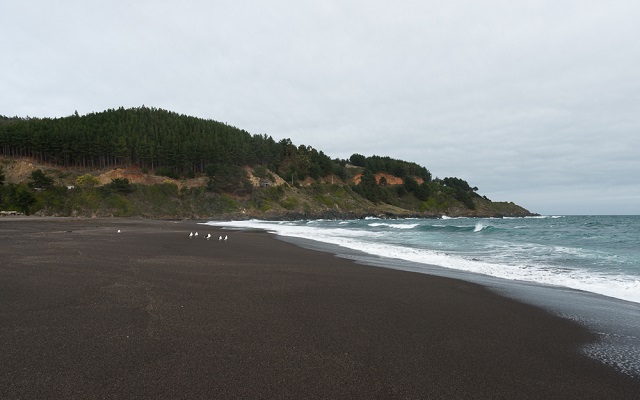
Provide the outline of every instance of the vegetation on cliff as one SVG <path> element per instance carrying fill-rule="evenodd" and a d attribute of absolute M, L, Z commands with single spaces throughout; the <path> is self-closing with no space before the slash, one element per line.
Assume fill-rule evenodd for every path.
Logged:
<path fill-rule="evenodd" d="M 530 215 L 528 211 L 511 203 L 497 203 L 477 194 L 478 189 L 459 178 L 434 179 L 426 168 L 415 163 L 382 156 L 365 156 L 355 153 L 347 160 L 333 159 L 310 146 L 294 145 L 290 139 L 275 140 L 267 135 L 254 135 L 223 123 L 186 116 L 159 109 L 141 107 L 51 119 L 0 117 L 0 155 L 4 156 L 0 165 L 0 209 L 48 215 L 129 216 L 176 218 L 211 218 L 248 217 L 271 218 L 357 217 L 367 215 L 414 216 L 465 215 L 475 216 Z M 20 160 L 30 167 L 21 175 L 13 172 Z"/>

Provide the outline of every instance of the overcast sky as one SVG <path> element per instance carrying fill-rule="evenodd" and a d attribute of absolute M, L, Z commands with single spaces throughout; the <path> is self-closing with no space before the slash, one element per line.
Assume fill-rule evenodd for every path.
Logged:
<path fill-rule="evenodd" d="M 256 134 L 267 134 L 277 140 L 290 137 L 295 145 L 308 144 L 334 158 L 347 158 L 354 153 L 388 156 L 422 164 L 436 177 L 454 176 L 464 179 L 493 201 L 512 201 L 540 214 L 640 214 L 640 4 L 637 0 L 577 1 L 370 0 L 190 1 L 91 1 L 9 0 L 0 8 L 0 116 L 58 117 L 102 111 L 109 108 L 147 106 L 224 122 Z"/>

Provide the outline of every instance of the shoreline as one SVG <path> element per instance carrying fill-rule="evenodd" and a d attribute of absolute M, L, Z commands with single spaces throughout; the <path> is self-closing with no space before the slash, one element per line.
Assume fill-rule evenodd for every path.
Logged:
<path fill-rule="evenodd" d="M 261 232 L 226 230 L 192 221 L 159 221 L 155 220 L 24 218 L 0 218 L 1 263 L 0 270 L 0 339 L 6 348 L 0 376 L 0 393 L 6 398 L 58 397 L 63 398 L 116 397 L 187 398 L 541 398 L 634 398 L 640 389 L 640 379 L 631 378 L 579 353 L 582 346 L 600 339 L 579 324 L 465 281 L 384 268 L 373 268 L 323 252 L 306 249 Z M 230 237 L 228 244 L 186 237 L 191 230 Z"/>
<path fill-rule="evenodd" d="M 425 264 L 380 256 L 320 241 L 289 236 L 274 234 L 278 239 L 307 249 L 329 253 L 341 258 L 372 267 L 391 269 L 447 278 L 477 284 L 501 296 L 539 308 L 564 319 L 577 322 L 587 330 L 598 334 L 599 340 L 586 346 L 582 350 L 584 354 L 614 368 L 618 372 L 640 379 L 640 308 L 638 303 L 583 290 L 526 281 L 512 280 L 467 271 L 452 269 L 431 264 Z M 230 228 L 234 229 L 251 229 L 249 228 Z"/>

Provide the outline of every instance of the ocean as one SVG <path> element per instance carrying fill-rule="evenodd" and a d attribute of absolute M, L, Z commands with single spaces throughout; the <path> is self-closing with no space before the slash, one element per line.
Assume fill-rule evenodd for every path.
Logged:
<path fill-rule="evenodd" d="M 261 220 L 212 222 L 206 224 L 238 229 L 263 229 L 307 247 L 323 250 L 369 265 L 458 278 L 482 284 L 500 293 L 547 309 L 563 317 L 575 320 L 601 336 L 601 342 L 584 349 L 585 353 L 625 373 L 640 377 L 640 216 L 541 216 L 521 218 L 479 218 L 389 219 L 270 221 Z"/>

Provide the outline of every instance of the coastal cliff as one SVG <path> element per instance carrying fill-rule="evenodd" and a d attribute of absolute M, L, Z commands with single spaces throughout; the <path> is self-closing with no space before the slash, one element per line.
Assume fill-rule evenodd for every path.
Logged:
<path fill-rule="evenodd" d="M 138 168 L 120 168 L 96 170 L 65 168 L 42 164 L 23 158 L 19 158 L 0 158 L 0 163 L 4 176 L 3 195 L 0 199 L 4 204 L 2 209 L 17 209 L 23 213 L 44 216 L 119 217 L 132 217 L 174 219 L 260 219 L 283 220 L 306 219 L 353 219 L 371 216 L 391 218 L 426 217 L 519 217 L 536 215 L 511 202 L 494 202 L 478 195 L 472 199 L 474 207 L 470 208 L 447 193 L 435 193 L 427 202 L 418 200 L 413 196 L 397 196 L 391 199 L 394 204 L 370 201 L 353 190 L 353 185 L 334 177 L 317 181 L 310 180 L 292 185 L 279 177 L 270 182 L 256 177 L 252 168 L 245 168 L 252 188 L 241 193 L 220 193 L 207 190 L 208 178 L 176 179 L 144 173 Z M 48 184 L 41 188 L 34 185 L 33 177 L 41 172 Z M 19 188 L 30 188 L 27 193 Z"/>
<path fill-rule="evenodd" d="M 289 139 L 274 140 L 271 136 L 251 134 L 241 129 L 222 123 L 143 106 L 138 108 L 110 110 L 81 116 L 77 114 L 61 118 L 0 118 L 0 210 L 15 210 L 26 214 L 166 218 L 354 218 L 366 216 L 409 217 L 469 216 L 478 217 L 528 216 L 531 212 L 510 202 L 494 202 L 479 193 L 479 189 L 458 177 L 434 178 L 427 168 L 414 162 L 395 159 L 387 156 L 353 154 L 347 159 L 332 159 L 323 152 L 308 145 L 296 145 Z"/>

